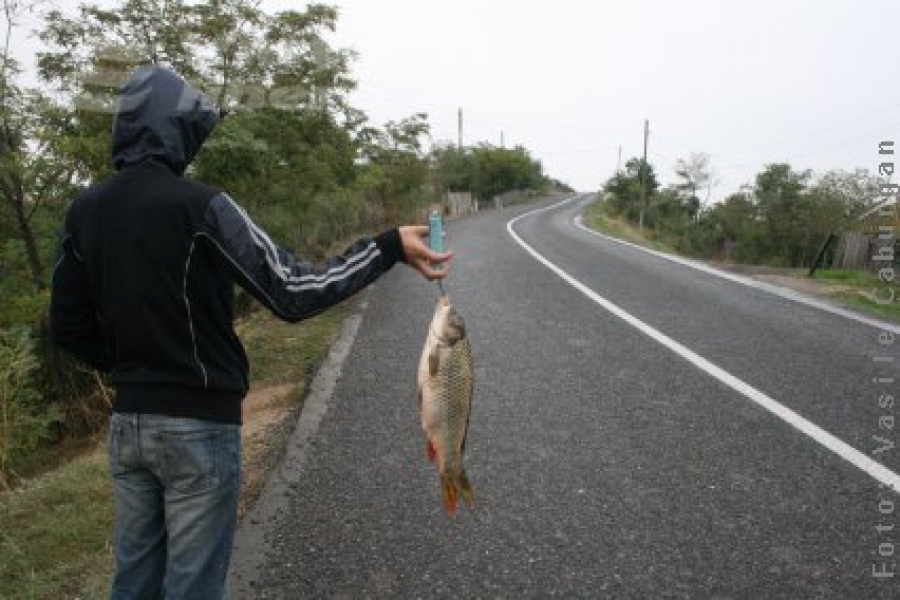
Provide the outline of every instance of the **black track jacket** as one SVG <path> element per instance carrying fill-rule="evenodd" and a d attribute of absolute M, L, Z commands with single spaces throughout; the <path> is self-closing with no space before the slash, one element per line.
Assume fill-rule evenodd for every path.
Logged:
<path fill-rule="evenodd" d="M 247 357 L 233 329 L 234 282 L 240 285 L 280 318 L 291 322 L 307 318 L 359 291 L 404 258 L 397 229 L 355 242 L 343 255 L 331 258 L 321 267 L 301 262 L 279 247 L 225 193 L 182 176 L 220 117 L 217 109 L 180 77 L 161 67 L 143 67 L 135 71 L 121 90 L 113 132 L 112 157 L 117 174 L 81 193 L 68 209 L 58 260 L 53 272 L 50 314 L 51 337 L 56 344 L 93 367 L 110 373 L 117 391 L 113 411 L 160 414 L 240 423 L 240 404 L 249 386 Z"/>

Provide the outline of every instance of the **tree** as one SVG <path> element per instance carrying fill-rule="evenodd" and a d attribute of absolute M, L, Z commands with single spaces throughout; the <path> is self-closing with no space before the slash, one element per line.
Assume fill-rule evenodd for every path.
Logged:
<path fill-rule="evenodd" d="M 78 19 L 52 10 L 41 34 L 47 48 L 38 58 L 41 78 L 65 97 L 76 99 L 70 107 L 75 117 L 68 141 L 75 151 L 71 157 L 84 180 L 96 180 L 110 171 L 108 153 L 112 111 L 119 87 L 133 67 L 140 64 L 163 64 L 174 68 L 230 112 L 192 167 L 192 172 L 252 204 L 257 218 L 296 239 L 303 238 L 287 222 L 286 215 L 303 215 L 317 196 L 353 183 L 356 133 L 363 119 L 361 113 L 350 106 L 345 97 L 354 86 L 349 65 L 353 52 L 331 49 L 322 36 L 335 28 L 337 13 L 335 8 L 311 3 L 302 11 L 285 11 L 270 15 L 261 11 L 259 0 L 207 0 L 199 3 L 182 0 L 124 0 L 111 9 L 86 2 L 78 7 Z"/>
<path fill-rule="evenodd" d="M 363 175 L 365 186 L 371 190 L 374 200 L 388 215 L 389 219 L 393 220 L 409 213 L 412 204 L 417 203 L 425 191 L 429 178 L 429 164 L 423 150 L 422 140 L 430 133 L 430 126 L 425 113 L 417 113 L 398 122 L 389 122 L 381 129 L 369 126 L 360 131 L 361 153 L 366 162 Z"/>
<path fill-rule="evenodd" d="M 659 182 L 651 164 L 639 158 L 632 158 L 626 162 L 625 169 L 616 173 L 604 186 L 604 192 L 608 197 L 611 206 L 616 213 L 625 216 L 629 221 L 638 222 L 643 209 L 642 202 L 649 204 L 659 189 Z"/>
<path fill-rule="evenodd" d="M 714 173 L 710 164 L 709 156 L 704 153 L 692 153 L 688 159 L 678 159 L 676 163 L 675 172 L 680 181 L 675 186 L 678 191 L 687 196 L 686 200 L 692 208 L 692 217 L 696 218 L 704 202 L 699 197 L 700 190 L 705 187 L 711 188 L 714 181 Z"/>
<path fill-rule="evenodd" d="M 232 108 L 234 101 L 234 89 L 241 89 L 241 82 L 253 79 L 256 33 L 265 23 L 265 15 L 258 9 L 259 1 L 237 0 L 220 0 L 213 2 L 198 3 L 194 8 L 196 19 L 192 30 L 201 46 L 212 51 L 198 55 L 206 59 L 202 73 L 208 85 L 214 86 L 218 91 L 208 90 L 221 108 Z M 263 77 L 257 77 L 256 85 L 264 84 Z"/>
<path fill-rule="evenodd" d="M 65 141 L 58 134 L 69 125 L 64 113 L 46 96 L 34 90 L 24 89 L 17 85 L 15 79 L 19 71 L 9 54 L 10 40 L 18 18 L 35 4 L 11 0 L 3 0 L 4 14 L 6 21 L 6 41 L 0 65 L 0 204 L 3 208 L 2 216 L 12 234 L 13 247 L 0 248 L 1 253 L 16 252 L 15 244 L 21 244 L 26 260 L 27 269 L 34 291 L 41 291 L 45 286 L 45 262 L 35 226 L 35 217 L 41 209 L 58 198 L 72 180 L 74 172 L 62 157 Z"/>
<path fill-rule="evenodd" d="M 350 63 L 357 55 L 348 49 L 333 49 L 323 40 L 324 31 L 335 31 L 338 14 L 336 8 L 318 4 L 310 4 L 304 12 L 288 11 L 276 14 L 269 22 L 265 37 L 265 50 L 257 54 L 265 57 L 267 53 L 276 60 L 269 66 L 268 73 L 271 80 L 274 98 L 270 94 L 269 102 L 281 106 L 292 97 L 300 102 L 293 105 L 344 117 L 345 125 L 352 129 L 366 121 L 364 115 L 349 105 L 345 96 L 357 86 L 350 74 Z"/>
<path fill-rule="evenodd" d="M 508 191 L 534 189 L 543 184 L 543 169 L 539 162 L 532 159 L 525 148 L 518 146 L 512 149 L 498 148 L 484 143 L 472 150 L 472 191 L 479 198 L 488 199 Z"/>
<path fill-rule="evenodd" d="M 824 215 L 818 215 L 825 219 L 832 230 L 844 227 L 875 206 L 880 194 L 880 180 L 864 169 L 857 169 L 850 172 L 839 170 L 832 170 L 823 174 L 809 187 L 808 192 L 816 197 L 815 203 L 823 209 Z"/>
<path fill-rule="evenodd" d="M 78 16 L 73 19 L 59 10 L 50 10 L 45 19 L 45 25 L 39 36 L 47 48 L 37 55 L 38 70 L 42 79 L 56 90 L 75 96 L 82 105 L 96 111 L 112 112 L 114 94 L 133 66 L 143 64 L 164 64 L 174 68 L 192 80 L 201 75 L 196 67 L 198 49 L 188 32 L 196 28 L 196 10 L 181 0 L 123 0 L 119 6 L 105 8 L 97 4 L 83 3 L 77 7 Z"/>
<path fill-rule="evenodd" d="M 473 181 L 474 167 L 472 153 L 453 144 L 439 145 L 432 150 L 432 167 L 435 173 L 436 184 L 440 192 L 464 192 L 473 190 Z"/>
<path fill-rule="evenodd" d="M 765 238 L 751 189 L 747 188 L 740 192 L 731 194 L 723 201 L 715 205 L 709 212 L 708 219 L 717 235 L 713 243 L 715 252 L 724 252 L 727 258 L 734 259 L 743 262 L 752 262 L 762 260 L 764 250 L 760 246 L 760 240 Z M 731 246 L 736 246 L 736 250 L 732 253 Z"/>
<path fill-rule="evenodd" d="M 645 225 L 656 228 L 660 234 L 671 236 L 678 238 L 682 236 L 690 224 L 697 219 L 699 207 L 694 203 L 695 197 L 685 197 L 675 186 L 662 189 L 654 194 L 645 211 Z"/>
<path fill-rule="evenodd" d="M 829 236 L 853 225 L 859 217 L 874 206 L 880 192 L 880 181 L 862 168 L 851 172 L 836 170 L 828 171 L 809 186 L 804 194 L 809 211 L 805 225 L 807 242 L 803 251 L 803 265 L 811 265 L 819 249 Z"/>
<path fill-rule="evenodd" d="M 805 226 L 811 215 L 810 206 L 804 192 L 811 175 L 810 171 L 796 172 L 787 164 L 780 163 L 769 165 L 756 176 L 754 195 L 759 217 L 766 235 L 764 243 L 766 255 L 777 264 L 788 266 L 801 265 L 803 261 L 803 249 L 809 242 L 809 231 Z"/>

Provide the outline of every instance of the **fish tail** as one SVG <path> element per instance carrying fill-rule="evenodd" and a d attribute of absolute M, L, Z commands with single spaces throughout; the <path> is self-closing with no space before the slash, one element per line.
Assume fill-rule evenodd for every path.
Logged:
<path fill-rule="evenodd" d="M 469 509 L 473 509 L 473 491 L 466 474 L 465 470 L 461 469 L 457 477 L 456 484 L 462 499 L 465 502 Z"/>
<path fill-rule="evenodd" d="M 452 473 L 442 473 L 440 476 L 443 501 L 446 513 L 451 516 L 456 514 L 457 508 L 457 495 L 456 482 Z"/>
<path fill-rule="evenodd" d="M 458 474 L 446 473 L 440 474 L 441 482 L 442 494 L 445 510 L 449 515 L 455 515 L 457 511 L 457 506 L 458 498 L 461 498 L 471 510 L 473 506 L 473 491 L 464 470 L 461 470 Z"/>

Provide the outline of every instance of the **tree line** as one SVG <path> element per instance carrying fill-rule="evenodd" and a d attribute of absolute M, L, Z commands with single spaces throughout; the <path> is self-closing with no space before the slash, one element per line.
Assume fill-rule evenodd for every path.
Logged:
<path fill-rule="evenodd" d="M 513 189 L 537 189 L 549 183 L 542 167 L 524 148 L 424 146 L 431 132 L 427 114 L 416 114 L 378 126 L 351 103 L 353 51 L 331 47 L 325 37 L 338 26 L 337 9 L 320 3 L 269 15 L 253 0 L 122 0 L 114 4 L 81 3 L 72 14 L 53 9 L 43 15 L 37 33 L 43 48 L 37 55 L 38 84 L 27 85 L 10 49 L 23 19 L 41 0 L 1 0 L 6 37 L 0 64 L 0 395 L 0 478 L 41 439 L 95 431 L 101 424 L 106 391 L 96 374 L 85 372 L 47 345 L 44 327 L 50 276 L 65 208 L 83 186 L 111 174 L 109 147 L 116 93 L 133 67 L 148 64 L 171 66 L 228 112 L 187 174 L 224 189 L 281 243 L 301 256 L 318 260 L 346 238 L 384 226 L 417 219 L 447 191 L 470 191 L 481 199 Z"/>
<path fill-rule="evenodd" d="M 700 257 L 785 267 L 810 267 L 828 235 L 853 227 L 855 222 L 872 207 L 879 196 L 880 180 L 864 169 L 850 171 L 832 170 L 818 176 L 809 170 L 798 171 L 786 163 L 768 164 L 755 177 L 754 181 L 715 204 L 709 204 L 706 197 L 715 177 L 708 155 L 696 153 L 685 159 L 678 159 L 675 169 L 676 183 L 662 187 L 651 163 L 635 157 L 608 180 L 600 192 L 612 214 L 647 228 L 647 234 L 668 244 L 680 252 Z"/>

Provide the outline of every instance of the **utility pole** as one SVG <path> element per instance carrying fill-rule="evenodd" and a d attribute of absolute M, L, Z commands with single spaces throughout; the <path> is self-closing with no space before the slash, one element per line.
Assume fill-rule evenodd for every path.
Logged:
<path fill-rule="evenodd" d="M 620 144 L 618 147 L 618 155 L 616 173 L 618 174 L 621 170 L 622 151 L 622 147 Z"/>
<path fill-rule="evenodd" d="M 500 135 L 500 144 L 501 148 L 505 148 L 504 132 L 505 131 L 501 130 Z"/>
<path fill-rule="evenodd" d="M 463 111 L 461 107 L 458 110 L 458 149 L 461 151 L 463 147 Z"/>
<path fill-rule="evenodd" d="M 639 230 L 642 235 L 643 233 L 643 225 L 646 200 L 646 188 L 645 175 L 647 163 L 647 155 L 649 132 L 649 120 L 645 118 L 644 135 L 643 162 L 639 170 L 640 180 L 640 202 L 639 225 Z"/>

